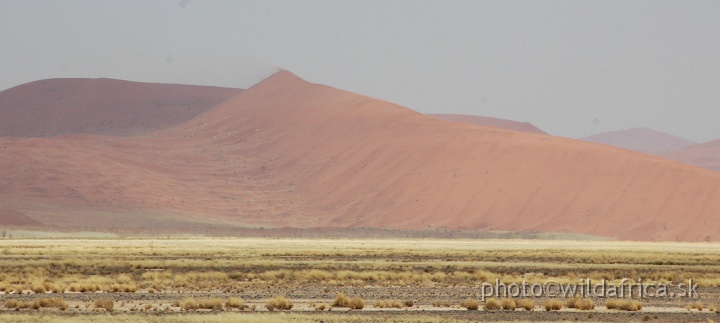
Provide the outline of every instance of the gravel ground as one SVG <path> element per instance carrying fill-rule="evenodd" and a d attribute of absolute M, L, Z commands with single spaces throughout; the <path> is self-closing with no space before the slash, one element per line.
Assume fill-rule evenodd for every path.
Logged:
<path fill-rule="evenodd" d="M 59 297 L 68 302 L 69 308 L 62 312 L 56 309 L 42 309 L 46 313 L 55 313 L 59 315 L 93 315 L 106 312 L 93 306 L 96 299 L 110 298 L 115 301 L 114 313 L 132 313 L 136 315 L 167 315 L 185 313 L 178 307 L 172 306 L 173 302 L 189 298 L 197 299 L 238 297 L 244 300 L 247 307 L 255 307 L 255 311 L 264 312 L 266 300 L 275 296 L 282 295 L 292 300 L 294 304 L 293 312 L 301 312 L 312 317 L 317 316 L 318 322 L 323 320 L 324 315 L 360 315 L 374 321 L 393 321 L 393 317 L 417 314 L 434 317 L 440 320 L 490 322 L 517 321 L 573 321 L 596 322 L 634 322 L 638 321 L 663 322 L 703 322 L 720 321 L 720 313 L 711 312 L 706 308 L 700 312 L 696 310 L 688 311 L 683 307 L 697 300 L 643 299 L 644 308 L 637 312 L 627 312 L 605 309 L 603 300 L 596 300 L 596 309 L 589 311 L 582 311 L 570 309 L 548 312 L 541 308 L 541 304 L 548 299 L 535 299 L 537 306 L 533 311 L 518 310 L 514 311 L 469 311 L 457 306 L 463 299 L 470 298 L 479 299 L 479 289 L 466 287 L 387 287 L 370 285 L 358 287 L 324 287 L 320 286 L 286 287 L 264 286 L 244 289 L 235 293 L 216 292 L 170 291 L 150 293 L 145 292 L 127 293 L 74 293 L 52 294 L 1 294 L 0 299 L 3 305 L 7 299 L 30 300 L 46 297 Z M 336 295 L 342 291 L 350 297 L 358 297 L 365 300 L 365 309 L 349 311 L 343 308 L 335 308 L 330 311 L 316 312 L 310 303 L 330 305 Z M 382 309 L 371 306 L 375 300 L 411 300 L 415 303 L 414 307 L 401 309 Z M 700 291 L 701 301 L 706 307 L 712 304 L 720 304 L 720 288 L 705 288 Z M 11 318 L 13 313 L 36 313 L 36 310 L 24 309 L 18 311 L 0 306 L 0 320 Z M 452 307 L 438 307 L 430 305 L 434 301 L 448 302 Z M 209 310 L 198 310 L 193 313 L 213 312 Z"/>

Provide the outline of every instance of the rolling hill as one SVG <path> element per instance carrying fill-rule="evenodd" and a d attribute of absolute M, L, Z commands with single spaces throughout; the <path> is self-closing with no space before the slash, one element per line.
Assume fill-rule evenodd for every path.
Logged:
<path fill-rule="evenodd" d="M 720 171 L 720 140 L 716 140 L 705 143 L 690 146 L 674 151 L 665 153 L 660 156 L 662 156 L 670 159 L 716 171 Z"/>
<path fill-rule="evenodd" d="M 50 138 L 0 138 L 0 208 L 19 212 L 47 226 L 76 229 L 111 230 L 179 229 L 201 231 L 205 226 L 244 227 L 323 227 L 487 230 L 565 232 L 634 240 L 720 241 L 720 174 L 648 155 L 570 139 L 477 126 L 430 117 L 396 105 L 317 84 L 309 83 L 284 70 L 191 120 L 163 130 L 132 137 L 108 137 L 89 135 L 72 135 Z"/>
<path fill-rule="evenodd" d="M 161 129 L 187 121 L 242 91 L 238 89 L 185 85 L 142 83 L 109 79 L 48 79 L 25 84 L 0 92 L 0 136 L 31 137 L 47 137 L 65 134 L 133 135 Z"/>

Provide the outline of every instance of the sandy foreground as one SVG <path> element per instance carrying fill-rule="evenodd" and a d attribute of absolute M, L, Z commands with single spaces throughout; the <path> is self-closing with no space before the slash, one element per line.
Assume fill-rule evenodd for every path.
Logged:
<path fill-rule="evenodd" d="M 618 322 L 641 321 L 672 322 L 703 322 L 720 319 L 718 313 L 709 310 L 720 304 L 720 289 L 715 282 L 718 271 L 712 265 L 720 255 L 720 249 L 715 243 L 659 243 L 600 241 L 472 240 L 338 239 L 196 239 L 46 239 L 0 240 L 0 265 L 4 273 L 0 276 L 0 322 L 64 321 L 79 322 L 102 320 L 129 322 L 212 322 L 216 321 L 371 322 L 560 321 Z M 677 275 L 681 269 L 703 283 L 698 289 L 698 298 L 689 299 L 644 298 L 638 311 L 624 311 L 607 308 L 605 299 L 595 298 L 592 310 L 581 310 L 564 307 L 558 311 L 545 311 L 544 304 L 553 298 L 565 303 L 568 299 L 542 296 L 534 299 L 531 310 L 484 310 L 481 298 L 481 281 L 528 279 L 532 281 L 574 281 L 570 277 L 586 275 L 592 277 L 640 271 L 640 275 Z M 363 300 L 362 309 L 352 309 L 335 304 L 340 294 Z M 293 304 L 290 310 L 269 309 L 267 305 L 280 295 Z M 478 300 L 479 310 L 469 310 L 460 305 L 467 299 Z M 44 299 L 60 299 L 57 305 L 35 305 Z M 208 308 L 187 306 L 192 302 L 211 304 Z M 388 308 L 381 304 L 393 301 L 406 304 Z M 111 300 L 111 309 L 102 306 L 101 300 Z M 54 290 L 41 290 L 44 282 Z M 664 257 L 666 265 L 654 257 Z M 700 302 L 701 310 L 691 308 Z"/>

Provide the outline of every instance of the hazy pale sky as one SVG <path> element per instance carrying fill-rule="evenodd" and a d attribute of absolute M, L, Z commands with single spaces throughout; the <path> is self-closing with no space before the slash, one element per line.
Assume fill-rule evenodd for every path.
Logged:
<path fill-rule="evenodd" d="M 551 134 L 575 138 L 601 132 L 644 126 L 701 142 L 720 139 L 720 1 L 342 1 L 210 1 L 206 0 L 154 1 L 62 1 L 0 0 L 0 90 L 39 79 L 66 77 L 104 77 L 137 81 L 248 87 L 282 67 L 308 80 L 393 102 L 424 113 L 456 113 L 489 116 L 530 122 Z"/>

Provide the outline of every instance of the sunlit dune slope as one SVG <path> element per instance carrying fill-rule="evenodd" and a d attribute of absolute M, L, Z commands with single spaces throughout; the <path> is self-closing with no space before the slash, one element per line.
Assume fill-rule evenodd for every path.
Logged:
<path fill-rule="evenodd" d="M 82 136 L 0 141 L 0 169 L 11 171 L 0 175 L 0 206 L 20 211 L 45 224 L 102 228 L 202 223 L 273 227 L 357 227 L 571 232 L 637 240 L 720 240 L 720 174 L 643 154 L 575 140 L 470 125 L 429 117 L 396 105 L 305 81 L 288 72 L 282 71 L 187 123 L 150 134 L 130 138 Z"/>

